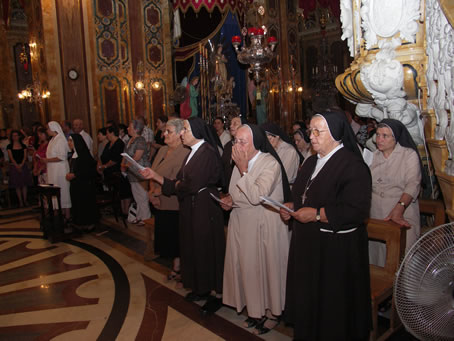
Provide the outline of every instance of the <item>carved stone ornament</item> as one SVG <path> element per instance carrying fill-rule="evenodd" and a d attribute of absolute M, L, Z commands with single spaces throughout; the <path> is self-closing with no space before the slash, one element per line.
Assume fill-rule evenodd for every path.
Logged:
<path fill-rule="evenodd" d="M 340 5 L 341 10 L 341 14 L 340 19 L 342 23 L 342 29 L 343 33 L 341 39 L 346 40 L 348 45 L 351 57 L 354 57 L 359 50 L 361 39 L 361 20 L 359 11 L 354 11 L 353 4 L 355 4 L 356 8 L 360 8 L 361 0 L 341 0 Z M 357 48 L 355 52 L 355 50 L 355 44 Z"/>
<path fill-rule="evenodd" d="M 392 39 L 387 41 L 381 40 L 379 43 L 380 52 L 377 53 L 376 58 L 371 64 L 363 66 L 360 73 L 362 83 L 371 94 L 373 97 L 376 103 L 404 97 L 406 93 L 402 90 L 404 77 L 403 68 L 400 62 L 395 59 L 395 47 L 400 45 L 400 39 Z"/>
<path fill-rule="evenodd" d="M 353 24 L 352 19 L 353 13 L 352 4 L 352 0 L 341 0 L 340 4 L 341 12 L 340 18 L 342 25 L 342 29 L 343 33 L 341 37 L 342 41 L 343 40 L 347 39 L 347 43 L 349 48 L 351 58 L 352 56 L 353 58 L 355 54 L 353 40 Z"/>
<path fill-rule="evenodd" d="M 418 30 L 418 20 L 420 17 L 420 0 L 363 0 L 361 10 L 362 26 L 364 30 L 364 36 L 366 43 L 366 48 L 371 49 L 380 39 L 393 37 L 396 33 L 400 33 L 400 38 L 409 42 L 415 42 L 416 34 Z"/>
<path fill-rule="evenodd" d="M 435 139 L 440 140 L 445 139 L 449 152 L 449 160 L 447 161 L 445 171 L 450 175 L 454 175 L 454 133 L 454 67 L 454 30 L 448 21 L 437 0 L 426 0 L 426 30 L 427 46 L 426 51 L 428 59 L 426 75 L 428 91 L 428 109 L 434 110 L 437 120 L 437 125 L 435 131 Z M 450 113 L 448 117 L 448 109 Z"/>

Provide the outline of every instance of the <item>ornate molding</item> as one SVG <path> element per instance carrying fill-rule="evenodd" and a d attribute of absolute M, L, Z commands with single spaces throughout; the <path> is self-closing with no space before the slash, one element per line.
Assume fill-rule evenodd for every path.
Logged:
<path fill-rule="evenodd" d="M 342 41 L 347 39 L 348 48 L 349 46 L 350 56 L 354 57 L 355 53 L 354 49 L 353 32 L 353 15 L 352 0 L 341 0 L 340 5 L 341 11 L 340 20 L 342 24 L 342 29 L 343 33 L 341 37 Z"/>
<path fill-rule="evenodd" d="M 418 21 L 421 15 L 420 8 L 421 4 L 420 0 L 363 0 L 361 9 L 362 27 L 364 30 L 364 36 L 366 43 L 366 48 L 370 49 L 375 46 L 378 42 L 384 38 L 390 38 L 394 36 L 398 33 L 401 39 L 414 43 L 418 29 Z"/>
<path fill-rule="evenodd" d="M 366 88 L 372 95 L 376 103 L 382 104 L 387 100 L 402 98 L 407 94 L 402 90 L 404 79 L 404 74 L 402 65 L 396 58 L 395 48 L 400 45 L 400 40 L 396 39 L 388 41 L 381 40 L 379 43 L 380 52 L 377 53 L 376 58 L 371 64 L 363 66 L 360 74 L 362 82 Z"/>
<path fill-rule="evenodd" d="M 434 111 L 437 120 L 437 124 L 435 128 L 435 139 L 440 140 L 445 139 L 447 144 L 451 161 L 447 161 L 446 168 L 446 172 L 451 175 L 454 175 L 454 163 L 452 159 L 454 155 L 454 124 L 452 123 L 454 118 L 454 86 L 453 82 L 454 78 L 454 30 L 445 15 L 438 0 L 426 0 L 426 33 L 427 43 L 426 51 L 428 58 L 426 75 L 428 90 L 428 109 Z"/>

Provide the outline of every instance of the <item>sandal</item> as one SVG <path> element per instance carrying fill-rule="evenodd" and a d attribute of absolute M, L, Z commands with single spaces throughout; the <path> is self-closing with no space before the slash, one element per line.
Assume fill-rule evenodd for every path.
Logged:
<path fill-rule="evenodd" d="M 256 335 L 262 335 L 267 333 L 279 325 L 281 319 L 279 318 L 281 317 L 274 318 L 265 317 L 254 327 L 256 328 L 252 332 Z M 265 326 L 265 324 L 268 321 L 276 322 L 275 323 L 271 328 Z"/>
<path fill-rule="evenodd" d="M 181 280 L 181 275 L 179 269 L 178 271 L 174 270 L 173 270 L 168 274 L 167 279 L 169 281 L 176 280 L 177 282 L 180 278 Z"/>
<path fill-rule="evenodd" d="M 261 320 L 256 318 L 248 317 L 245 321 L 244 320 L 243 327 L 247 328 L 251 328 L 256 326 Z"/>

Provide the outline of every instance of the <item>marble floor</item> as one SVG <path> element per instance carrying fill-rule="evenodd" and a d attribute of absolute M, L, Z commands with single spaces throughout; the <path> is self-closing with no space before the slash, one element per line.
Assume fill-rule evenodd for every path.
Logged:
<path fill-rule="evenodd" d="M 39 228 L 39 216 L 37 211 L 30 209 L 0 211 L 0 340 L 205 340 L 291 340 L 291 329 L 281 326 L 260 338 L 241 327 L 244 316 L 227 307 L 223 307 L 214 315 L 206 317 L 201 315 L 198 304 L 187 302 L 183 298 L 187 291 L 175 288 L 175 283 L 166 281 L 167 269 L 161 261 L 144 262 L 142 256 L 144 244 L 142 231 L 115 225 L 113 220 L 104 220 L 102 225 L 94 232 L 53 244 L 44 239 Z"/>

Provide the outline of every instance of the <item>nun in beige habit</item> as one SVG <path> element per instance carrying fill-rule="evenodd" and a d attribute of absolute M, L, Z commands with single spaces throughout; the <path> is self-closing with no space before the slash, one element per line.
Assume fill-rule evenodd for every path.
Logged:
<path fill-rule="evenodd" d="M 227 210 L 232 209 L 229 222 L 224 270 L 223 295 L 223 303 L 236 308 L 240 313 L 246 306 L 248 317 L 243 326 L 250 328 L 255 327 L 254 334 L 264 334 L 276 326 L 284 308 L 287 263 L 289 247 L 289 228 L 281 219 L 279 211 L 262 203 L 261 196 L 269 197 L 281 203 L 290 199 L 290 190 L 286 174 L 279 158 L 267 139 L 263 130 L 255 125 L 244 125 L 237 131 L 232 156 L 235 164 L 230 183 L 228 196 L 222 199 L 223 203 L 222 207 Z"/>

